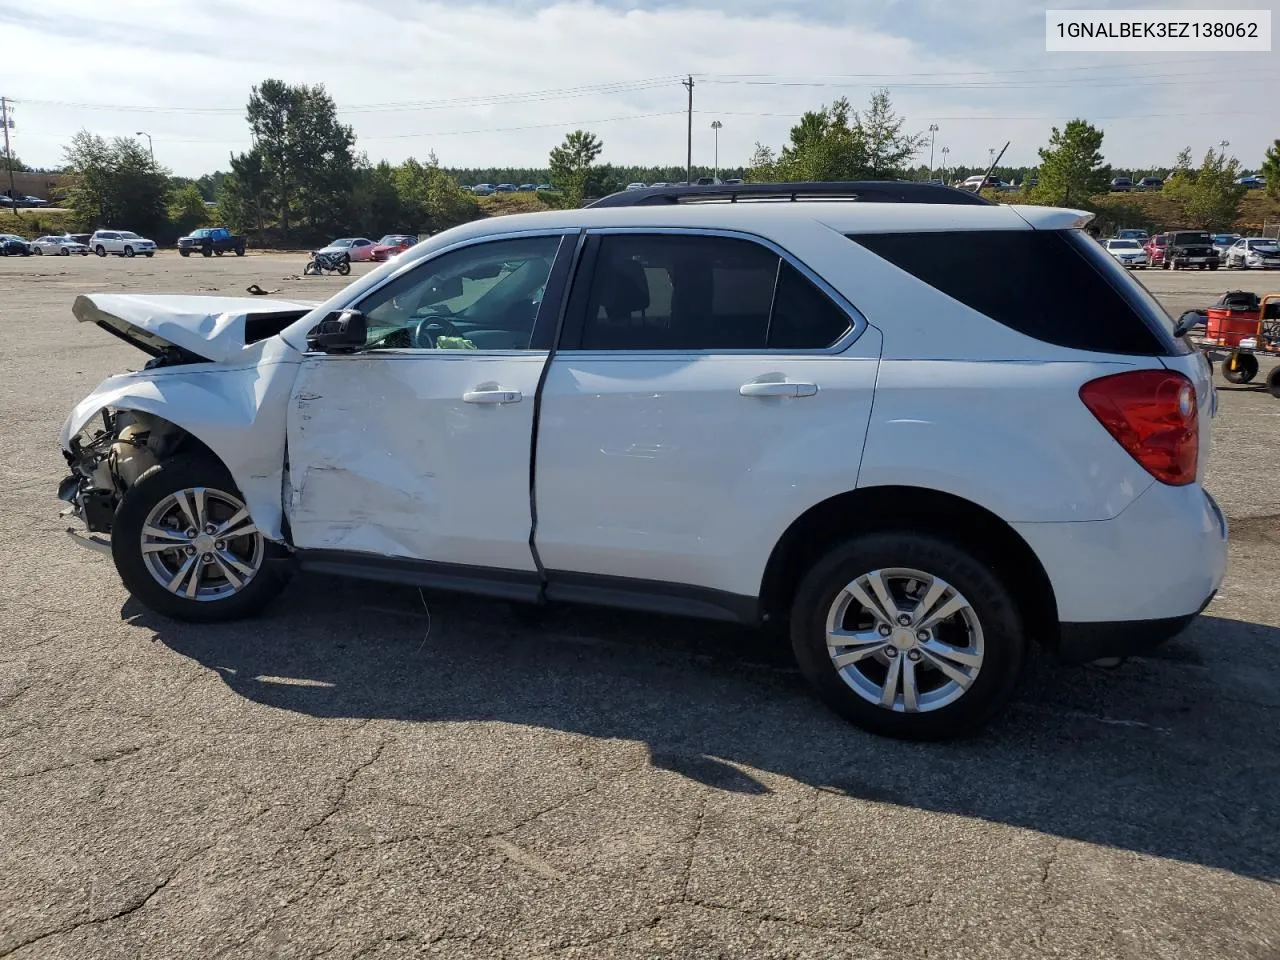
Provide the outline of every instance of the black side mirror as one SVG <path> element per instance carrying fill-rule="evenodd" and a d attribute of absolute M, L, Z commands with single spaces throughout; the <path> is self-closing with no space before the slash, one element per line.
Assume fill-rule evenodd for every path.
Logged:
<path fill-rule="evenodd" d="M 1205 322 L 1207 318 L 1205 313 L 1193 310 L 1183 312 L 1175 326 L 1174 332 L 1176 337 L 1181 337 L 1185 336 L 1189 333 L 1197 326 Z"/>
<path fill-rule="evenodd" d="M 366 345 L 368 328 L 366 315 L 357 310 L 345 310 L 328 316 L 309 332 L 306 340 L 310 350 L 328 353 L 350 353 Z"/>

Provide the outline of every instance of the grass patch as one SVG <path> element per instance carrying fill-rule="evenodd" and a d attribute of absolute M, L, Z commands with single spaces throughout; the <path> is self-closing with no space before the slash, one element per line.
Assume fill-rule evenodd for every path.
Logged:
<path fill-rule="evenodd" d="M 69 212 L 45 212 L 39 209 L 24 209 L 17 211 L 3 208 L 0 212 L 0 233 L 17 234 L 29 240 L 48 234 L 58 235 L 75 231 L 74 215 Z"/>
<path fill-rule="evenodd" d="M 475 198 L 482 213 L 486 216 L 494 216 L 545 211 L 552 208 L 539 193 L 497 193 L 486 196 L 479 196 Z"/>

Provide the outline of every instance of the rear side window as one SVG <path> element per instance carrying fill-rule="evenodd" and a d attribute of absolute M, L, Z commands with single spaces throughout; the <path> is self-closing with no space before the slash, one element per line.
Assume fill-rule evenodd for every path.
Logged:
<path fill-rule="evenodd" d="M 948 296 L 1018 332 L 1058 346 L 1098 352 L 1143 355 L 1165 355 L 1180 351 L 1172 334 L 1173 324 L 1167 315 L 1101 246 L 1079 231 L 1018 231 L 956 231 L 855 235 L 851 239 Z"/>
<path fill-rule="evenodd" d="M 660 234 L 610 235 L 601 236 L 588 289 L 576 291 L 564 340 L 566 349 L 601 350 L 711 350 L 822 349 L 837 342 L 850 328 L 849 316 L 797 269 L 773 251 L 757 243 L 738 238 Z"/>

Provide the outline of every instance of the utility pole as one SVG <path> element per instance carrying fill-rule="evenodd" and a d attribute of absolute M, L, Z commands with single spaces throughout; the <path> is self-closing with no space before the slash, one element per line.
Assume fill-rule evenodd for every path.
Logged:
<path fill-rule="evenodd" d="M 13 124 L 10 115 L 10 106 L 7 98 L 0 96 L 0 128 L 3 128 L 5 154 L 9 173 L 9 195 L 11 199 L 16 201 L 17 196 L 14 177 L 13 162 L 9 131 Z"/>
<path fill-rule="evenodd" d="M 930 158 L 928 179 L 932 179 L 934 159 L 934 147 L 936 135 L 939 129 L 938 124 L 930 124 L 928 129 L 930 133 Z"/>
<path fill-rule="evenodd" d="M 687 143 L 687 161 L 686 184 L 692 184 L 692 132 L 693 98 L 694 81 L 691 74 L 681 83 L 688 89 L 688 120 Z"/>
<path fill-rule="evenodd" d="M 148 139 L 149 150 L 152 166 L 154 169 L 155 165 L 154 151 L 151 134 L 141 131 L 140 131 L 135 134 L 140 137 L 144 136 Z"/>
<path fill-rule="evenodd" d="M 718 119 L 712 122 L 711 126 L 715 134 L 714 170 L 713 178 L 718 180 L 718 138 L 719 132 L 723 125 Z"/>

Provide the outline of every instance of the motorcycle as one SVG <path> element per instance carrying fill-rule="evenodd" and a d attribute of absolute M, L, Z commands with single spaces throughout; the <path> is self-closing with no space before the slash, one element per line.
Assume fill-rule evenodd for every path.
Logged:
<path fill-rule="evenodd" d="M 304 268 L 303 275 L 320 275 L 324 272 L 335 273 L 345 276 L 351 272 L 351 263 L 349 255 L 345 252 L 327 253 L 314 251 L 310 254 L 312 258 Z"/>

